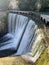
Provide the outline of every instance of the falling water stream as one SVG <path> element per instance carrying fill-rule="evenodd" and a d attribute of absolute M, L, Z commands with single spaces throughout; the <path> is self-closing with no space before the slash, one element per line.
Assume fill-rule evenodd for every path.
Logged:
<path fill-rule="evenodd" d="M 11 14 L 13 13 L 9 14 L 9 18 L 8 18 L 8 31 L 9 33 L 12 33 L 13 36 L 14 36 L 14 40 L 12 40 L 12 43 L 14 41 L 14 46 L 17 48 L 18 51 L 17 51 L 17 53 L 15 53 L 14 55 L 21 55 L 21 54 L 24 54 L 27 53 L 26 55 L 22 55 L 22 58 L 26 59 L 26 60 L 29 60 L 35 62 L 38 59 L 44 48 L 43 47 L 42 45 L 40 45 L 40 43 L 43 38 L 43 34 L 42 33 L 39 33 L 41 31 L 38 29 L 38 27 L 36 24 L 33 20 L 29 20 L 28 17 L 22 16 L 22 15 Z M 19 46 L 19 49 L 18 49 Z M 15 42 L 17 42 L 15 43 Z M 28 53 L 28 52 L 30 52 Z M 12 15 L 13 15 L 13 16 Z M 12 18 L 12 19 L 11 19 Z M 15 22 L 14 22 L 15 21 Z M 40 45 L 40 46 L 39 45 Z M 21 50 L 21 51 L 20 51 Z"/>

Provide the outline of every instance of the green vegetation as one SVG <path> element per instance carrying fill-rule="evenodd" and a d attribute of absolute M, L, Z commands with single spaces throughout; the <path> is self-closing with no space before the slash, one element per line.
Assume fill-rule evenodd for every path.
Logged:
<path fill-rule="evenodd" d="M 46 11 L 47 9 L 48 7 L 49 9 L 49 0 L 41 0 L 41 5 L 42 5 L 40 10 L 42 11 Z"/>
<path fill-rule="evenodd" d="M 42 4 L 42 6 L 43 8 L 48 7 L 49 3 L 49 0 L 41 0 Z"/>
<path fill-rule="evenodd" d="M 46 48 L 45 48 L 43 52 L 39 58 L 36 62 L 36 65 L 49 65 L 49 55 Z"/>
<path fill-rule="evenodd" d="M 26 11 L 30 10 L 28 11 L 32 10 L 30 11 L 34 10 L 32 11 L 38 11 L 43 10 L 47 7 L 49 7 L 49 0 L 18 0 L 18 6 L 20 10 L 28 10 Z"/>
<path fill-rule="evenodd" d="M 19 3 L 18 7 L 19 5 L 20 10 L 34 10 L 35 6 L 34 6 L 36 2 L 36 0 L 19 0 L 18 4 Z"/>

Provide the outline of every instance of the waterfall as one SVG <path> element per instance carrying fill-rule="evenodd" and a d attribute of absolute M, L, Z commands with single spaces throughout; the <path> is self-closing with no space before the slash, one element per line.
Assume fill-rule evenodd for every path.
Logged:
<path fill-rule="evenodd" d="M 34 44 L 32 44 L 31 53 L 25 54 L 27 55 L 22 55 L 22 58 L 26 60 L 27 61 L 36 62 L 36 61 L 39 57 L 44 49 L 44 47 L 40 42 L 42 41 L 43 37 L 44 37 L 42 33 L 39 33 L 40 31 L 37 27 L 32 41 L 30 42 Z"/>
<path fill-rule="evenodd" d="M 15 48 L 19 47 L 19 48 L 16 54 L 18 54 L 19 53 L 19 55 L 24 54 L 30 52 L 31 49 L 32 48 L 33 41 L 35 40 L 36 36 L 35 36 L 35 32 L 37 28 L 37 26 L 33 20 L 29 20 L 28 17 L 25 16 L 10 13 L 8 17 L 8 32 L 11 33 L 14 35 L 14 40 L 13 41 L 14 42 L 14 46 L 17 46 Z M 20 52 L 21 49 L 21 52 Z M 17 42 L 15 43 L 15 42 Z M 35 38 L 34 37 L 35 37 Z M 23 49 L 22 49 L 23 48 Z"/>
<path fill-rule="evenodd" d="M 39 33 L 39 30 L 36 24 L 33 20 L 28 20 L 28 17 L 25 16 L 19 15 L 18 14 L 13 14 L 11 13 L 9 14 L 9 18 L 8 18 L 8 31 L 9 31 L 9 33 L 12 33 L 14 35 L 14 39 L 13 39 L 14 45 L 16 50 L 17 49 L 17 53 L 14 53 L 14 55 L 21 55 L 21 54 L 26 54 L 28 56 L 29 55 L 29 57 L 31 57 L 32 61 L 34 61 L 35 62 L 38 58 L 42 52 L 43 50 L 44 49 L 42 45 L 40 45 L 40 43 L 43 37 L 43 34 Z M 38 50 L 38 48 L 40 49 Z M 23 58 L 24 56 L 22 56 Z M 31 56 L 33 56 L 31 57 Z M 16 43 L 15 42 L 16 42 Z M 20 50 L 21 50 L 21 51 Z M 40 51 L 41 51 L 41 52 Z M 32 58 L 33 57 L 33 58 Z"/>
<path fill-rule="evenodd" d="M 39 29 L 38 29 L 38 26 L 36 25 L 35 21 L 33 21 L 33 20 L 25 16 L 22 15 L 16 14 L 15 13 L 9 13 L 9 15 L 8 15 L 8 33 L 5 36 L 3 36 L 3 38 L 1 38 L 2 42 L 0 43 L 0 49 L 1 51 L 4 50 L 5 52 L 4 52 L 4 55 L 8 56 L 7 55 L 10 55 L 10 56 L 23 55 L 25 54 L 26 55 L 32 56 L 34 58 L 32 59 L 35 62 L 38 57 L 40 56 L 40 54 L 42 53 L 43 48 L 42 48 L 44 46 L 40 45 L 40 43 L 43 37 L 43 34 L 39 33 Z M 6 51 L 8 49 L 8 51 Z M 6 52 L 7 54 L 5 54 Z M 2 56 L 2 54 L 0 56 Z M 38 48 L 39 48 L 39 49 Z M 41 52 L 40 52 L 41 51 Z M 33 59 L 34 59 L 34 60 Z"/>

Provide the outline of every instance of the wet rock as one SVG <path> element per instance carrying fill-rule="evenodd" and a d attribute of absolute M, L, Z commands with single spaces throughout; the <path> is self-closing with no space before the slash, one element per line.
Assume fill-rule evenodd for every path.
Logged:
<path fill-rule="evenodd" d="M 4 24 L 1 20 L 0 23 L 0 36 L 2 36 L 5 32 L 5 22 Z"/>

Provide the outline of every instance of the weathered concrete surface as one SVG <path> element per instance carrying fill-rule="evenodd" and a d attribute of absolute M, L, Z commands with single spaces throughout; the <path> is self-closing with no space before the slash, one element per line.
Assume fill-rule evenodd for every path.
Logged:
<path fill-rule="evenodd" d="M 48 23 L 49 21 L 49 15 L 47 15 L 41 14 L 40 17 L 41 17 L 44 22 L 45 20 L 45 23 Z"/>
<path fill-rule="evenodd" d="M 33 65 L 33 63 L 30 63 L 22 59 L 21 56 L 17 56 L 19 57 L 10 57 L 0 58 L 0 65 Z"/>

